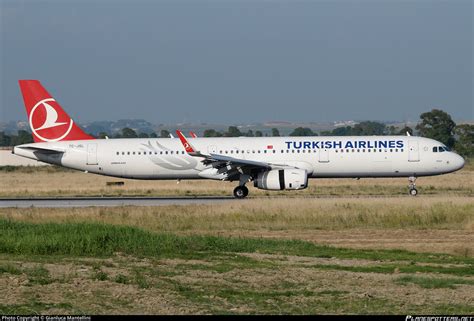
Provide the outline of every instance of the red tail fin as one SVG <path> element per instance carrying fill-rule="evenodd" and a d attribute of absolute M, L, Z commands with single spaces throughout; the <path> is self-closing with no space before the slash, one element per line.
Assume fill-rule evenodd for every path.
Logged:
<path fill-rule="evenodd" d="M 69 116 L 56 101 L 46 90 L 38 80 L 19 80 L 20 88 L 23 96 L 24 102 L 33 136 L 34 142 L 60 141 L 69 140 L 84 140 L 93 139 L 95 138 L 85 133 L 81 128 L 77 126 Z"/>

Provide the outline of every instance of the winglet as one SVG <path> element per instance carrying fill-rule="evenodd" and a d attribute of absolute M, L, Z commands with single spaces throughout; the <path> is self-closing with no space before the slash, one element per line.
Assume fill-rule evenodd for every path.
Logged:
<path fill-rule="evenodd" d="M 190 131 L 190 136 L 193 138 L 197 138 L 198 136 L 192 131 Z"/>
<path fill-rule="evenodd" d="M 187 153 L 191 153 L 193 154 L 197 153 L 195 149 L 190 145 L 186 138 L 182 133 L 180 130 L 176 130 L 176 134 L 177 134 Z"/>

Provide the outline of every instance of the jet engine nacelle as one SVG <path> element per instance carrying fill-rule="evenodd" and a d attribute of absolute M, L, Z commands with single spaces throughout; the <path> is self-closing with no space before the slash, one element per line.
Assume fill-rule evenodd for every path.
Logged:
<path fill-rule="evenodd" d="M 307 187 L 308 181 L 307 171 L 303 169 L 283 169 L 281 170 L 273 170 L 261 172 L 254 181 L 254 186 L 260 189 L 271 190 L 284 190 L 282 189 L 294 190 L 303 189 Z"/>

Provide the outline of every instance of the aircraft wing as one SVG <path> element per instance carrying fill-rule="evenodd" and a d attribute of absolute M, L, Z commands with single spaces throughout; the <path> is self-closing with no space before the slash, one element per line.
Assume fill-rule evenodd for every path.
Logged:
<path fill-rule="evenodd" d="M 271 168 L 270 164 L 263 162 L 254 161 L 242 159 L 215 154 L 210 154 L 210 157 L 207 158 L 203 161 L 206 165 L 206 163 L 211 164 L 215 162 L 226 163 L 229 165 L 233 164 L 235 165 L 246 166 L 264 169 L 271 169 Z"/>
<path fill-rule="evenodd" d="M 219 174 L 227 174 L 227 180 L 238 180 L 241 174 L 247 174 L 251 176 L 257 172 L 264 170 L 268 170 L 272 168 L 270 164 L 263 162 L 254 161 L 236 158 L 217 154 L 203 154 L 195 149 L 187 140 L 181 132 L 178 129 L 176 132 L 181 141 L 186 151 L 190 156 L 204 158 L 200 161 L 205 165 L 211 165 L 212 167 L 217 169 Z"/>
<path fill-rule="evenodd" d="M 270 164 L 263 162 L 254 161 L 242 159 L 215 154 L 209 154 L 211 155 L 206 155 L 202 161 L 203 165 L 209 165 L 217 169 L 217 174 L 226 174 L 228 180 L 232 181 L 239 180 L 242 174 L 248 175 L 248 177 L 254 177 L 260 172 L 265 170 L 269 170 L 272 168 Z"/>

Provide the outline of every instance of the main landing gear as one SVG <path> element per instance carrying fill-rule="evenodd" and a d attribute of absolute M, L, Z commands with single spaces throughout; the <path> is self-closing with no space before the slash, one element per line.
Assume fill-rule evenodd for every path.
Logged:
<path fill-rule="evenodd" d="M 248 194 L 249 193 L 248 188 L 244 185 L 242 186 L 238 186 L 234 189 L 233 193 L 235 197 L 236 198 L 241 199 L 245 198 Z"/>
<path fill-rule="evenodd" d="M 412 176 L 410 177 L 409 178 L 409 193 L 411 196 L 415 196 L 419 193 L 418 192 L 416 188 L 416 177 Z"/>
<path fill-rule="evenodd" d="M 235 198 L 242 199 L 246 197 L 248 195 L 249 191 L 245 184 L 250 181 L 251 178 L 250 175 L 246 174 L 241 174 L 239 180 L 239 186 L 236 187 L 233 192 Z"/>

